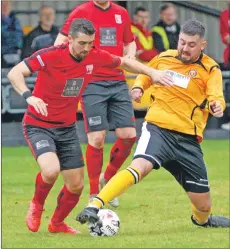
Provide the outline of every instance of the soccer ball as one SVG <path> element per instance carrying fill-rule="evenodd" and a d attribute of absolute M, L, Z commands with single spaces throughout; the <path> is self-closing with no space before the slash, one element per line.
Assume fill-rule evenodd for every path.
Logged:
<path fill-rule="evenodd" d="M 120 222 L 119 218 L 117 214 L 111 210 L 107 209 L 100 209 L 97 215 L 98 215 L 99 219 L 96 223 L 89 223 L 88 225 L 88 229 L 91 236 L 114 236 L 119 231 L 120 227 Z"/>

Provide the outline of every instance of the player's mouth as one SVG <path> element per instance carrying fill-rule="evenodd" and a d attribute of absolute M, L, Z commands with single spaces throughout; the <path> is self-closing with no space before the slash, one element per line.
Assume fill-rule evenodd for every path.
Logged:
<path fill-rule="evenodd" d="M 190 57 L 190 54 L 188 53 L 182 53 L 182 56 L 186 57 Z"/>

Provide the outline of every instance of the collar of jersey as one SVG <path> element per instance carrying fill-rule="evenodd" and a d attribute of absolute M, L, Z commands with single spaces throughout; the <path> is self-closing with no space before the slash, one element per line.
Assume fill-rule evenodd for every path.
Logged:
<path fill-rule="evenodd" d="M 197 64 L 201 63 L 201 61 L 203 57 L 203 53 L 202 51 L 198 59 L 191 64 L 199 63 Z"/>
<path fill-rule="evenodd" d="M 97 5 L 93 2 L 94 6 L 100 10 L 104 12 L 109 11 L 107 10 L 111 9 L 111 5 L 112 7 L 111 3 L 111 1 L 109 7 L 105 9 L 102 8 Z"/>
<path fill-rule="evenodd" d="M 203 53 L 202 51 L 199 57 L 196 61 L 195 61 L 190 64 L 197 64 L 201 66 L 207 71 L 207 70 L 204 65 L 201 61 L 203 57 Z M 174 57 L 179 60 L 183 63 L 180 58 L 179 56 Z"/>
<path fill-rule="evenodd" d="M 80 63 L 84 60 L 80 60 L 76 58 L 70 53 L 69 52 L 70 57 L 75 61 L 79 63 Z"/>

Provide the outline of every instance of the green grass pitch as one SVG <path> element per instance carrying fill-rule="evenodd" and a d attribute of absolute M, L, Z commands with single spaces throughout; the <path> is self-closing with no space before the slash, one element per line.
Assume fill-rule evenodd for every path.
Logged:
<path fill-rule="evenodd" d="M 165 248 L 169 247 L 174 248 L 229 248 L 229 229 L 216 229 L 195 227 L 190 220 L 191 211 L 190 204 L 186 195 L 183 190 L 170 174 L 163 169 L 153 172 L 139 184 L 134 186 L 120 197 L 120 207 L 114 211 L 119 215 L 121 222 L 121 228 L 118 234 L 114 237 L 91 237 L 87 231 L 87 225 L 80 225 L 75 220 L 75 216 L 87 204 L 89 187 L 88 183 L 87 174 L 85 174 L 85 188 L 78 206 L 72 212 L 66 220 L 68 224 L 79 229 L 82 233 L 78 235 L 50 234 L 47 230 L 48 221 L 51 216 L 56 205 L 56 199 L 63 183 L 60 176 L 47 199 L 41 225 L 39 232 L 35 233 L 28 231 L 25 222 L 25 218 L 29 202 L 33 194 L 34 188 L 34 180 L 38 171 L 38 167 L 28 147 L 17 147 L 15 148 L 2 148 L 2 248 Z M 206 163 L 208 167 L 209 178 L 213 203 L 213 214 L 229 216 L 229 141 L 224 141 L 206 141 L 202 143 Z M 106 144 L 105 148 L 104 165 L 108 162 L 111 144 Z M 128 166 L 131 160 L 131 156 L 122 167 Z M 86 145 L 81 145 L 85 153 Z"/>

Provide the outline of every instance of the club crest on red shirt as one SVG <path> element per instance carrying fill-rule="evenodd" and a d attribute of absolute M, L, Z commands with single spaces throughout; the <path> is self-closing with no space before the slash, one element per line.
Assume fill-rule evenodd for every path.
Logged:
<path fill-rule="evenodd" d="M 115 14 L 115 19 L 116 23 L 121 24 L 122 22 L 121 15 Z"/>
<path fill-rule="evenodd" d="M 91 65 L 86 65 L 86 74 L 92 74 L 93 68 L 93 64 L 89 64 Z"/>

